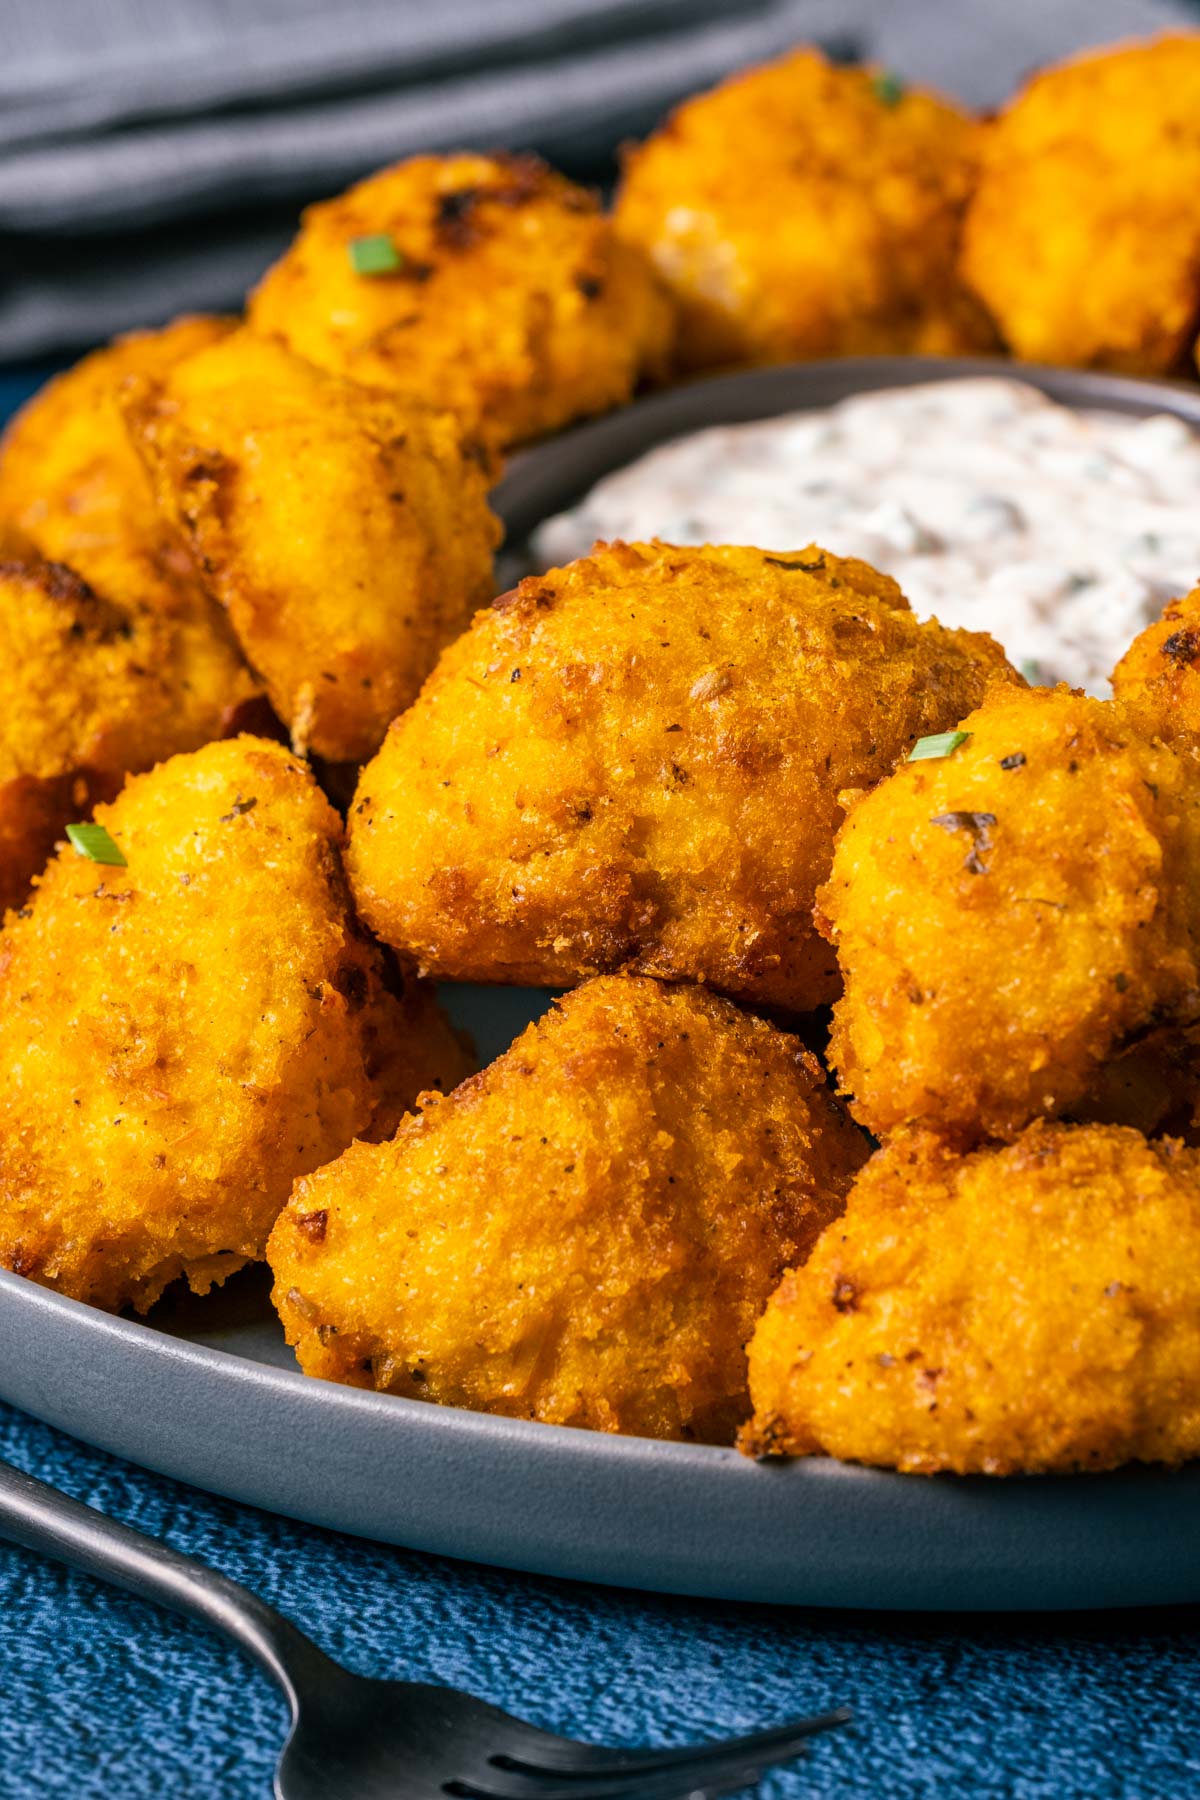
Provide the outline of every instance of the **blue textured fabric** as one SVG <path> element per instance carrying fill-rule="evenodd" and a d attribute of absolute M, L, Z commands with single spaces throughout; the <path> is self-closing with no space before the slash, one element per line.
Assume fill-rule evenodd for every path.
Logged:
<path fill-rule="evenodd" d="M 762 1784 L 761 1800 L 815 1800 L 816 1796 L 908 1797 L 1003 1796 L 1018 1800 L 1141 1800 L 1199 1794 L 1200 1609 L 979 1621 L 768 1609 L 639 1595 L 504 1573 L 361 1542 L 210 1498 L 92 1451 L 13 1411 L 0 1407 L 0 1456 L 116 1516 L 218 1566 L 300 1622 L 327 1651 L 358 1672 L 461 1685 L 546 1727 L 610 1742 L 677 1742 L 845 1702 L 856 1708 L 856 1726 L 816 1743 L 808 1759 Z M 202 1628 L 27 1553 L 0 1545 L 0 1635 L 4 1696 L 0 1717 L 0 1792 L 6 1800 L 266 1800 L 286 1713 L 267 1680 L 234 1649 Z"/>

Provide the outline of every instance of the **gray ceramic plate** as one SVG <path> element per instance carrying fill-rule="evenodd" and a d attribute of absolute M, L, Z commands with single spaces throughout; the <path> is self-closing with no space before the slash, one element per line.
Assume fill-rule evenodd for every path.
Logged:
<path fill-rule="evenodd" d="M 111 1318 L 0 1271 L 0 1395 L 80 1438 L 179 1479 L 278 1512 L 369 1537 L 501 1565 L 634 1587 L 780 1603 L 905 1609 L 1049 1609 L 1200 1600 L 1200 1463 L 1174 1475 L 1144 1469 L 1093 1477 L 1007 1481 L 908 1478 L 817 1460 L 782 1466 L 755 1466 L 731 1451 L 616 1438 L 456 1411 L 304 1380 L 297 1372 L 272 1318 L 261 1272 L 243 1274 L 210 1300 L 178 1299 L 143 1324 Z M 681 388 L 569 433 L 515 463 L 496 496 L 515 539 L 583 494 L 594 480 L 655 443 L 696 427 L 831 403 L 849 393 L 956 374 L 1013 372 L 1007 364 L 868 359 L 740 374 Z M 1050 371 L 1018 371 L 1066 403 L 1175 413 L 1200 426 L 1200 389 Z M 491 1058 L 548 1002 L 543 993 L 466 988 L 444 990 L 452 1009 Z"/>

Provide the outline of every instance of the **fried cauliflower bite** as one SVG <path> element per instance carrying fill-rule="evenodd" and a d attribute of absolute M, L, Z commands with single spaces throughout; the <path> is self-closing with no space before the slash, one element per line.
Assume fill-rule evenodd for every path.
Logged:
<path fill-rule="evenodd" d="M 783 1268 L 805 1252 L 840 1206 L 866 1145 L 827 1087 L 819 1064 L 795 1039 L 697 989 L 612 976 L 591 982 L 564 999 L 483 1073 L 404 1123 L 388 1145 L 355 1145 L 333 1164 L 299 1182 L 269 1241 L 276 1304 L 306 1374 L 441 1403 L 548 1422 L 657 1437 L 728 1441 L 748 1410 L 744 1345 Z"/>
<path fill-rule="evenodd" d="M 149 747 L 170 741 L 176 697 L 168 672 L 149 661 L 142 614 L 102 598 L 65 565 L 34 561 L 0 563 L 0 834 L 0 910 L 21 903 L 69 821 L 86 818 L 97 801 L 114 797 L 127 770 L 141 766 Z"/>
<path fill-rule="evenodd" d="M 1092 52 L 1037 74 L 984 133 L 981 170 L 963 233 L 962 275 L 991 312 L 1012 353 L 1029 360 L 1151 373 L 1172 369 L 1192 343 L 1200 310 L 1200 214 L 1194 200 L 1200 181 L 1200 33 L 1180 33 Z"/>
<path fill-rule="evenodd" d="M 159 332 L 138 333 L 115 341 L 47 384 L 16 417 L 0 442 L 0 540 L 8 557 L 66 565 L 109 605 L 127 612 L 137 660 L 151 671 L 171 702 L 166 708 L 144 696 L 144 727 L 137 758 L 127 769 L 142 769 L 179 750 L 195 748 L 228 730 L 230 720 L 252 708 L 261 690 L 245 664 L 228 623 L 197 582 L 193 564 L 158 511 L 151 484 L 125 428 L 119 399 L 127 381 L 162 377 L 178 361 L 221 339 L 231 327 L 226 320 L 186 317 Z M 71 683 L 71 672 L 60 663 L 43 678 Z"/>
<path fill-rule="evenodd" d="M 336 373 L 450 407 L 500 445 L 532 438 L 629 400 L 641 375 L 663 370 L 673 325 L 671 307 L 646 257 L 617 237 L 594 197 L 530 156 L 458 154 L 415 157 L 381 171 L 337 198 L 306 209 L 299 236 L 250 297 L 247 316 L 256 329 L 281 335 L 299 353 Z M 359 270 L 372 251 L 383 268 Z"/>
<path fill-rule="evenodd" d="M 1113 695 L 1148 735 L 1160 737 L 1181 751 L 1200 751 L 1200 586 L 1168 604 L 1161 617 L 1138 635 L 1112 674 Z"/>
<path fill-rule="evenodd" d="M 411 703 L 440 650 L 492 594 L 492 552 L 501 530 L 488 505 L 486 465 L 453 416 L 322 372 L 278 343 L 243 330 L 177 364 L 161 378 L 128 385 L 123 402 L 127 421 L 151 471 L 163 512 L 174 520 L 300 750 L 310 747 L 330 760 L 362 762 L 377 749 L 392 718 Z"/>
<path fill-rule="evenodd" d="M 129 1302 L 144 1311 L 179 1274 L 200 1292 L 264 1250 L 267 1234 L 296 1177 L 337 1155 L 391 1100 L 402 1058 L 414 1064 L 408 1098 L 433 1078 L 453 1082 L 463 1071 L 461 1047 L 429 1001 L 395 1002 L 382 984 L 379 955 L 349 912 L 339 858 L 340 823 L 304 766 L 278 744 L 242 736 L 173 759 L 132 780 L 98 815 L 126 863 L 101 865 L 62 845 L 26 909 L 9 915 L 0 938 L 0 1264 L 70 1296 L 116 1310 Z M 402 1031 L 421 1032 L 421 1044 L 397 1045 Z"/>
<path fill-rule="evenodd" d="M 160 331 L 135 333 L 118 339 L 47 383 L 13 420 L 0 443 L 0 519 L 25 540 L 25 546 L 48 560 L 68 563 L 89 579 L 89 553 L 123 551 L 129 559 L 131 583 L 138 571 L 153 600 L 164 584 L 184 580 L 190 569 L 160 519 L 151 487 L 125 429 L 118 403 L 122 385 L 131 376 L 163 377 L 175 363 L 218 341 L 233 328 L 230 320 L 208 317 L 184 317 Z"/>
<path fill-rule="evenodd" d="M 7 559 L 0 579 L 0 903 L 17 904 L 68 821 L 83 817 L 94 800 L 114 795 L 127 772 L 143 770 L 178 751 L 198 747 L 252 717 L 259 690 L 219 609 L 207 598 L 158 516 L 148 479 L 128 441 L 115 397 L 122 381 L 137 369 L 159 369 L 226 330 L 221 321 L 197 319 L 119 341 L 48 384 L 13 422 L 0 447 L 0 548 Z"/>
<path fill-rule="evenodd" d="M 856 1181 L 842 1218 L 826 1230 L 806 1264 L 786 1274 L 755 1332 L 749 1355 L 754 1418 L 741 1443 L 750 1454 L 826 1454 L 914 1473 L 1007 1474 L 1099 1471 L 1132 1461 L 1177 1464 L 1200 1453 L 1200 1153 L 1167 1139 L 1152 1143 L 1131 1129 L 1036 1123 L 1011 1145 L 959 1155 L 928 1132 L 901 1135 L 876 1154 Z"/>
<path fill-rule="evenodd" d="M 679 309 L 678 359 L 685 369 L 858 354 L 918 351 L 950 354 L 991 347 L 993 334 L 955 274 L 961 220 L 973 179 L 977 127 L 958 110 L 929 92 L 902 88 L 892 77 L 860 68 L 831 66 L 815 49 L 801 49 L 685 102 L 656 134 L 628 155 L 614 215 L 621 234 L 647 251 L 671 288 Z"/>
<path fill-rule="evenodd" d="M 658 544 L 604 546 L 503 596 L 446 652 L 415 706 L 397 720 L 377 758 L 364 770 L 351 811 L 348 865 L 360 909 L 379 935 L 439 977 L 562 987 L 628 965 L 645 974 L 698 980 L 755 1001 L 806 1010 L 830 998 L 837 988 L 835 961 L 812 927 L 813 893 L 828 870 L 841 788 L 869 781 L 917 736 L 949 724 L 997 678 L 1016 679 L 990 637 L 916 622 L 895 583 L 859 561 L 839 560 L 816 549 L 772 555 L 750 548 L 680 548 Z"/>
<path fill-rule="evenodd" d="M 824 927 L 836 948 L 846 988 L 835 1009 L 829 1054 L 858 1118 L 880 1137 L 911 1121 L 965 1137 L 1012 1135 L 1031 1119 L 1084 1105 L 1110 1059 L 1156 1027 L 1187 1024 L 1200 1016 L 1197 940 L 1200 885 L 1200 792 L 1185 762 L 1166 746 L 1151 744 L 1117 706 L 1061 688 L 997 691 L 961 725 L 968 738 L 947 757 L 906 763 L 853 807 L 838 837 L 831 878 L 817 899 Z"/>

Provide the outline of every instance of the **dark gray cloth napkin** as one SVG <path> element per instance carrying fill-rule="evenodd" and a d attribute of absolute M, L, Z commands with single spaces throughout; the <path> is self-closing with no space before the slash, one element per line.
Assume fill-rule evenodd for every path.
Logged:
<path fill-rule="evenodd" d="M 843 57 L 864 56 L 983 105 L 996 104 L 1030 66 L 1080 45 L 1172 23 L 1190 10 L 1170 0 L 821 0 L 314 0 L 0 0 L 0 358 L 27 357 L 94 340 L 131 325 L 157 323 L 183 308 L 231 307 L 288 238 L 299 206 L 406 152 L 459 146 L 535 148 L 582 179 L 608 180 L 616 143 L 649 129 L 671 103 L 730 70 L 808 39 Z"/>

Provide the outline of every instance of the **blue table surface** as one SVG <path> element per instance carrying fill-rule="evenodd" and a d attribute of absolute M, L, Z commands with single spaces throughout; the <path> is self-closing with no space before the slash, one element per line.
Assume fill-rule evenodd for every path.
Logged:
<path fill-rule="evenodd" d="M 1015 1800 L 1121 1800 L 1200 1794 L 1200 1607 L 983 1620 L 770 1609 L 640 1595 L 505 1573 L 350 1539 L 195 1492 L 82 1446 L 8 1407 L 0 1406 L 0 1457 L 220 1568 L 299 1621 L 328 1652 L 359 1672 L 457 1684 L 555 1730 L 614 1743 L 685 1741 L 845 1703 L 856 1709 L 855 1727 L 816 1743 L 806 1761 L 763 1782 L 762 1800 L 808 1800 L 820 1796 L 1011 1796 Z M 275 1756 L 286 1728 L 285 1707 L 265 1677 L 219 1637 L 36 1556 L 0 1544 L 0 1647 L 4 1700 L 0 1715 L 1 1800 L 268 1800 Z M 0 372 L 0 417 L 35 389 L 46 369 Z"/>
<path fill-rule="evenodd" d="M 549 1728 L 611 1742 L 676 1742 L 847 1703 L 857 1714 L 855 1727 L 817 1742 L 806 1762 L 770 1777 L 759 1792 L 776 1800 L 822 1796 L 1012 1796 L 1019 1800 L 1095 1800 L 1200 1793 L 1197 1717 L 1200 1608 L 979 1620 L 762 1608 L 641 1595 L 507 1573 L 362 1542 L 203 1495 L 84 1447 L 11 1409 L 0 1407 L 0 1455 L 86 1501 L 219 1567 L 303 1624 L 326 1650 L 359 1672 L 462 1685 Z M 64 1795 L 76 1800 L 266 1800 L 286 1713 L 273 1688 L 239 1652 L 204 1629 L 25 1552 L 0 1545 L 0 1622 L 5 1705 L 0 1713 L 0 1793 L 8 1800 Z"/>

